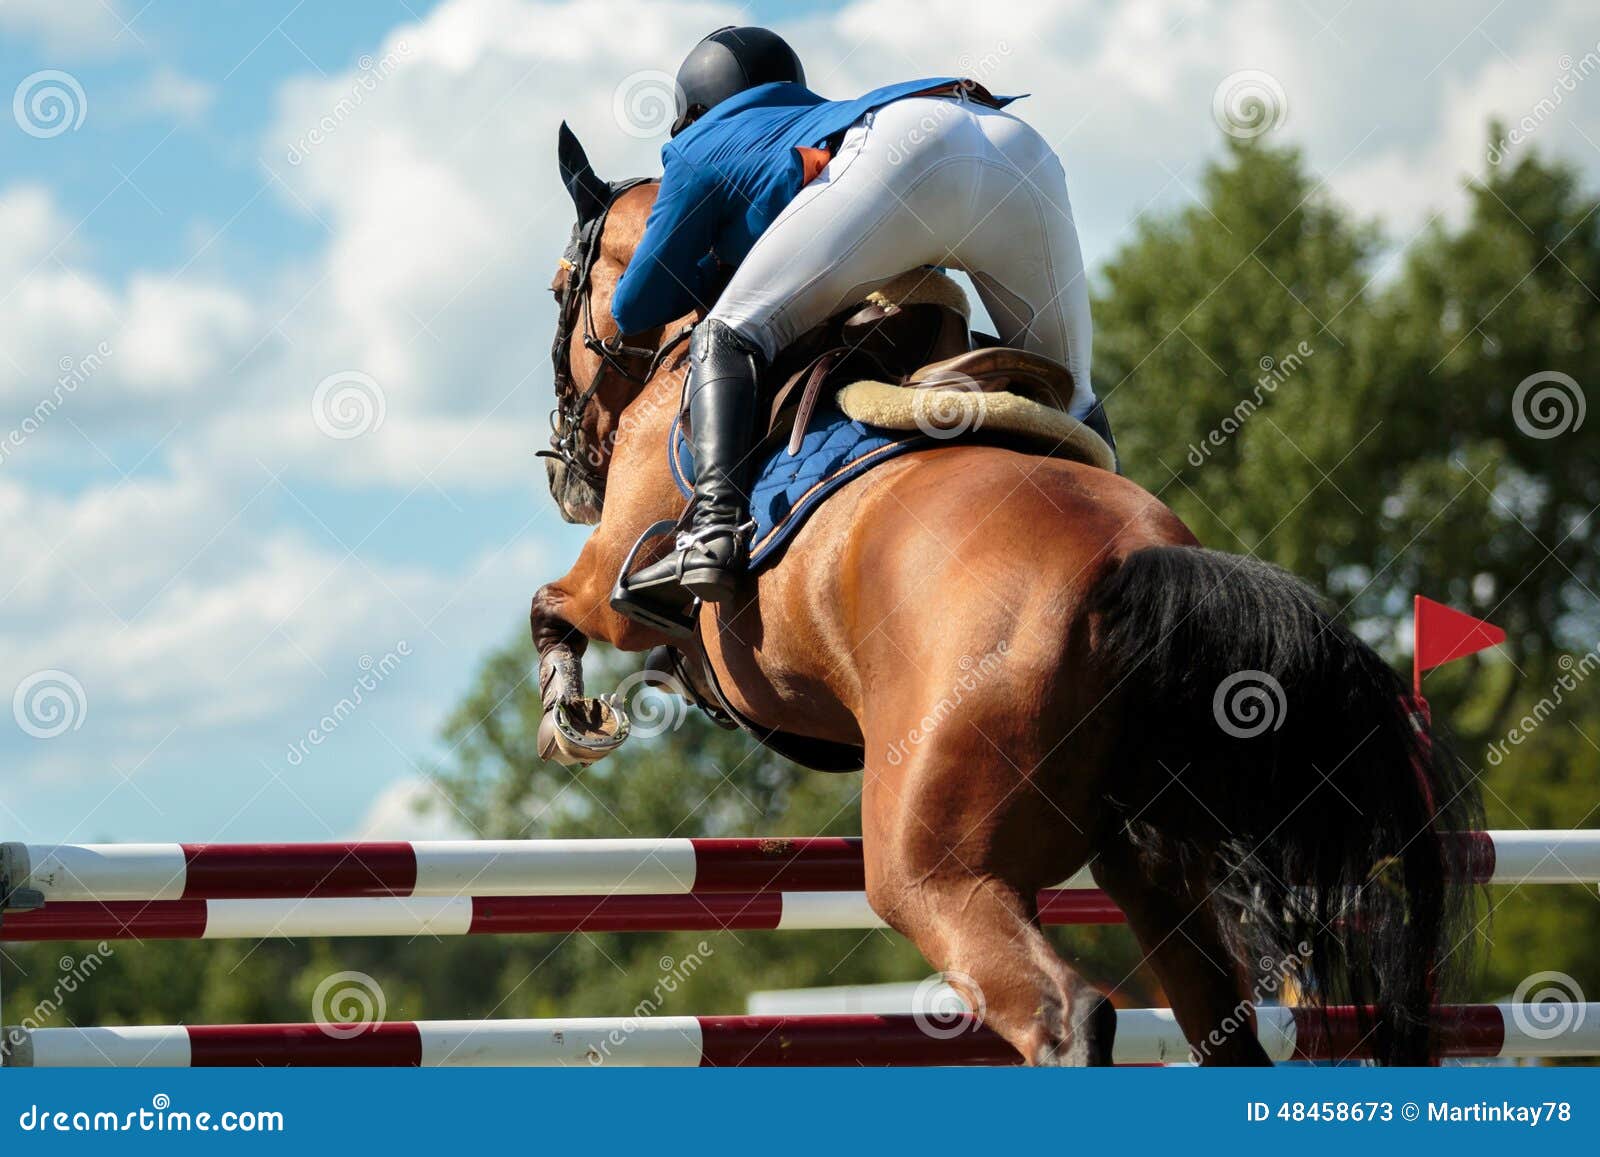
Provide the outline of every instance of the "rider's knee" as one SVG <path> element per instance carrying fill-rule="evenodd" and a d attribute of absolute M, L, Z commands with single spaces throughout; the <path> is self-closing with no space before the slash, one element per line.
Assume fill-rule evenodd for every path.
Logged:
<path fill-rule="evenodd" d="M 695 326 L 690 341 L 690 355 L 695 362 L 704 363 L 727 357 L 755 357 L 760 363 L 767 360 L 760 343 L 748 338 L 720 319 L 710 316 Z"/>

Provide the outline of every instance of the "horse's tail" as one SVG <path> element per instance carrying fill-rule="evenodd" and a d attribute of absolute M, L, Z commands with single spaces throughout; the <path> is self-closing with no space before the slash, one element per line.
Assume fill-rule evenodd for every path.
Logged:
<path fill-rule="evenodd" d="M 1440 833 L 1477 827 L 1480 803 L 1470 773 L 1445 744 L 1414 727 L 1403 681 L 1369 646 L 1330 618 L 1309 586 L 1282 570 L 1257 561 L 1188 546 L 1162 546 L 1133 552 L 1102 580 L 1095 593 L 1097 641 L 1123 719 L 1108 794 L 1139 854 L 1206 883 L 1221 934 L 1239 961 L 1266 962 L 1294 979 L 1303 1004 L 1376 1006 L 1355 1025 L 1382 1064 L 1424 1064 L 1434 1055 L 1429 1010 L 1448 965 L 1466 968 L 1457 933 L 1466 926 L 1472 892 L 1456 847 Z"/>

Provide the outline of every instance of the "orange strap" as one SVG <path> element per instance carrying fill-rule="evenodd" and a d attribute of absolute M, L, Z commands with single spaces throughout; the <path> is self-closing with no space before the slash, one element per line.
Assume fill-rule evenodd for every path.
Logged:
<path fill-rule="evenodd" d="M 796 151 L 800 154 L 803 165 L 804 184 L 808 184 L 820 174 L 832 158 L 831 152 L 826 149 L 803 147 L 797 147 Z"/>

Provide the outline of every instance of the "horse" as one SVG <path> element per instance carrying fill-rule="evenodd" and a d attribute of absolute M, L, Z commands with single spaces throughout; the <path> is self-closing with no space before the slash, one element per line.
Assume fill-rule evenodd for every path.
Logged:
<path fill-rule="evenodd" d="M 560 169 L 579 216 L 551 286 L 558 312 L 549 489 L 564 519 L 594 528 L 569 572 L 535 593 L 529 613 L 547 725 L 601 731 L 611 703 L 585 694 L 580 658 L 590 639 L 640 653 L 671 642 L 714 677 L 732 708 L 759 727 L 859 752 L 866 895 L 878 916 L 906 937 L 1028 1064 L 1110 1064 L 1116 1019 L 1110 1002 L 1055 952 L 1037 920 L 1035 893 L 1085 868 L 1122 909 L 1200 1064 L 1270 1064 L 1257 1037 L 1252 1003 L 1291 984 L 1303 1003 L 1355 1002 L 1379 1062 L 1422 1065 L 1435 1055 L 1429 1008 L 1455 963 L 1472 888 L 1442 834 L 1474 826 L 1478 798 L 1459 758 L 1416 726 L 1403 682 L 1370 646 L 1333 619 L 1307 584 L 1265 562 L 1204 549 L 1178 517 L 1145 488 L 1111 471 L 980 440 L 952 440 L 896 458 L 853 480 L 815 511 L 775 564 L 745 577 L 734 600 L 698 608 L 698 632 L 686 642 L 616 613 L 607 597 L 643 531 L 682 512 L 665 453 L 687 372 L 684 337 L 699 314 L 642 334 L 618 334 L 608 301 L 643 231 L 659 184 L 602 181 L 563 124 Z M 598 743 L 565 758 L 583 764 L 610 749 Z"/>

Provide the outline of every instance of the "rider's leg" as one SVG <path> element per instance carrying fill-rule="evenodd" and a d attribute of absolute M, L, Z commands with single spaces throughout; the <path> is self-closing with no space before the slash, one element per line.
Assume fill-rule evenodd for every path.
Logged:
<path fill-rule="evenodd" d="M 858 164 L 870 134 L 865 124 L 852 130 L 825 171 L 801 192 L 754 246 L 691 341 L 690 416 L 696 460 L 696 487 L 689 525 L 668 557 L 627 577 L 614 605 L 625 614 L 648 607 L 659 618 L 680 586 L 710 602 L 731 596 L 739 566 L 745 524 L 757 370 L 795 337 L 907 269 L 927 262 L 919 253 L 942 254 L 915 214 L 896 213 L 899 203 L 867 169 L 891 173 L 894 167 L 880 155 L 874 165 Z"/>
<path fill-rule="evenodd" d="M 1115 459 L 1116 453 L 1116 442 L 1110 425 L 1109 418 L 1101 401 L 1097 399 L 1086 415 L 1081 418 L 1082 422 L 1102 438 L 1111 450 Z M 1116 472 L 1121 473 L 1119 464 Z"/>
<path fill-rule="evenodd" d="M 986 166 L 982 184 L 989 213 L 974 221 L 971 231 L 956 242 L 955 263 L 971 275 L 978 294 L 1006 345 L 1042 354 L 1066 365 L 1072 372 L 1075 387 L 1072 409 L 1081 418 L 1095 400 L 1090 381 L 1092 333 L 1087 279 L 1060 162 L 1039 139 L 1040 155 L 1030 164 L 1012 162 L 1012 157 L 1001 154 L 1008 167 Z M 1036 139 L 1038 135 L 1020 121 L 995 114 L 992 120 Z M 1023 162 L 1030 160 L 1028 153 L 1013 148 Z"/>
<path fill-rule="evenodd" d="M 983 137 L 985 159 L 976 202 L 984 208 L 954 244 L 954 264 L 970 273 L 977 292 L 1005 344 L 1043 354 L 1068 366 L 1075 385 L 1071 411 L 1115 447 L 1105 410 L 1093 392 L 1090 373 L 1092 332 L 1087 278 L 1062 164 L 1048 142 L 1024 122 L 1004 112 L 978 106 L 971 109 L 971 128 Z"/>
<path fill-rule="evenodd" d="M 678 537 L 673 554 L 631 576 L 626 583 L 629 592 L 650 592 L 678 585 L 707 602 L 723 601 L 731 594 L 740 568 L 747 509 L 756 384 L 761 354 L 714 316 L 697 326 L 691 339 L 688 390 L 690 430 L 695 460 L 695 484 L 688 525 Z"/>
<path fill-rule="evenodd" d="M 1085 419 L 1095 403 L 1089 375 L 1091 332 L 1087 281 L 1061 162 L 1035 130 L 1008 113 L 954 98 L 911 98 L 880 108 L 851 131 L 824 172 L 795 198 L 748 254 L 712 312 L 770 356 L 804 332 L 891 278 L 920 265 L 954 265 L 969 272 L 1006 345 L 1034 351 L 1066 364 L 1074 376 L 1073 414 Z"/>

